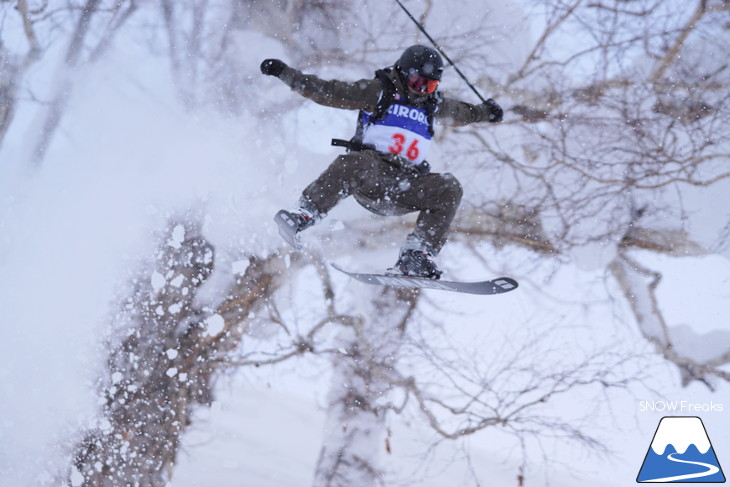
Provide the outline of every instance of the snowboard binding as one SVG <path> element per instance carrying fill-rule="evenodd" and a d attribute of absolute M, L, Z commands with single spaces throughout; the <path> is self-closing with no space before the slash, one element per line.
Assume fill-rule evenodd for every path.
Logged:
<path fill-rule="evenodd" d="M 386 271 L 386 275 L 399 276 L 418 277 L 432 279 L 439 279 L 442 273 L 435 262 L 431 253 L 427 250 L 415 249 L 403 249 L 395 265 Z"/>
<path fill-rule="evenodd" d="M 281 210 L 275 214 L 274 220 L 277 224 L 279 229 L 279 233 L 284 239 L 288 243 L 295 249 L 300 250 L 302 246 L 299 236 L 299 232 L 311 226 L 315 223 L 315 217 L 307 212 L 303 210 L 292 212 L 285 210 Z"/>

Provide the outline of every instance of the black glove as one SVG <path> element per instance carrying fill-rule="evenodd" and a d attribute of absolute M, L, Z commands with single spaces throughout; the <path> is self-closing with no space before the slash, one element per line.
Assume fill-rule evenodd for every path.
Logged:
<path fill-rule="evenodd" d="M 283 61 L 276 59 L 267 59 L 262 62 L 260 67 L 262 74 L 269 75 L 279 77 L 284 69 L 287 65 Z"/>
<path fill-rule="evenodd" d="M 503 117 L 503 110 L 494 100 L 490 98 L 480 105 L 484 111 L 488 114 L 486 118 L 490 123 L 497 123 L 502 121 Z"/>

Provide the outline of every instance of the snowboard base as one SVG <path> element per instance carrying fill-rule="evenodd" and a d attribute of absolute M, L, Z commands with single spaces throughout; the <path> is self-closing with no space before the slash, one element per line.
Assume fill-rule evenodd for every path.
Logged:
<path fill-rule="evenodd" d="M 444 281 L 440 280 L 418 277 L 395 275 L 379 274 L 357 273 L 347 271 L 336 264 L 331 263 L 332 267 L 358 281 L 373 285 L 382 285 L 403 288 L 412 288 L 433 289 L 480 295 L 490 295 L 506 293 L 517 288 L 519 284 L 513 278 L 501 277 L 490 280 L 475 282 Z"/>

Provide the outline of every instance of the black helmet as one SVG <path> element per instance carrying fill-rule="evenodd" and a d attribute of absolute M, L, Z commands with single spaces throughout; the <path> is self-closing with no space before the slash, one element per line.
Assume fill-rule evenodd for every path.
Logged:
<path fill-rule="evenodd" d="M 444 65 L 441 57 L 435 49 L 421 45 L 415 45 L 408 48 L 402 53 L 395 66 L 404 78 L 407 78 L 409 74 L 416 73 L 423 77 L 434 80 L 440 80 Z"/>

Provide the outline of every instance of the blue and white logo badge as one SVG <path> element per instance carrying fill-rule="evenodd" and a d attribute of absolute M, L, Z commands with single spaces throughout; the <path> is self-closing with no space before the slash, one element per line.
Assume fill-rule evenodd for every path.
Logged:
<path fill-rule="evenodd" d="M 662 483 L 677 482 L 700 483 L 722 483 L 726 480 L 706 431 L 704 425 L 699 417 L 663 417 L 660 422 L 637 477 L 637 483 Z"/>

